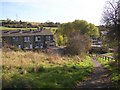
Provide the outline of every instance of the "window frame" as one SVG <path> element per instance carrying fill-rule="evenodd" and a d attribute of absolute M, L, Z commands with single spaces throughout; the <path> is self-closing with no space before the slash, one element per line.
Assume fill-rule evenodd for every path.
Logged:
<path fill-rule="evenodd" d="M 18 42 L 18 37 L 14 37 L 16 36 L 12 37 L 12 41 L 14 42 Z"/>
<path fill-rule="evenodd" d="M 30 37 L 29 36 L 25 36 L 24 38 L 24 42 L 30 42 Z"/>
<path fill-rule="evenodd" d="M 45 37 L 46 41 L 50 41 L 51 40 L 51 36 L 50 35 Z"/>
<path fill-rule="evenodd" d="M 41 41 L 42 37 L 41 39 L 41 36 L 35 36 L 35 40 L 36 42 Z"/>
<path fill-rule="evenodd" d="M 43 46 L 43 43 L 36 43 L 35 45 L 35 49 L 41 48 L 42 50 Z"/>

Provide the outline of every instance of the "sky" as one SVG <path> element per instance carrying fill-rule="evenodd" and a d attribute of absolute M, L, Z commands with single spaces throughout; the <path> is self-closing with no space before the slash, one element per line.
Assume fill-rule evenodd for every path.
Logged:
<path fill-rule="evenodd" d="M 0 19 L 6 19 L 8 18 L 12 20 L 33 21 L 31 22 L 48 22 L 46 21 L 55 22 L 61 22 L 59 23 L 71 22 L 77 19 L 81 20 L 85 20 L 90 23 L 92 23 L 96 25 L 100 25 L 101 24 L 101 20 L 103 11 L 106 1 L 107 0 L 0 0 L 0 10 L 2 14 L 0 14 Z"/>

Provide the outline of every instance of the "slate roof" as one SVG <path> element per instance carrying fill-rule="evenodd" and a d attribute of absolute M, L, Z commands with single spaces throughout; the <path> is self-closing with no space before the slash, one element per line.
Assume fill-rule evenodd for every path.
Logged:
<path fill-rule="evenodd" d="M 7 36 L 26 36 L 39 35 L 53 35 L 51 31 L 49 30 L 2 30 L 2 37 Z"/>

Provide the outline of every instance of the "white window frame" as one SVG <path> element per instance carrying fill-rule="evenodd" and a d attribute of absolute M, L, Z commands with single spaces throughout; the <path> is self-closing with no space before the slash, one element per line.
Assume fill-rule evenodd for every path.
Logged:
<path fill-rule="evenodd" d="M 39 43 L 35 44 L 35 48 L 39 48 L 41 46 L 38 44 Z"/>
<path fill-rule="evenodd" d="M 41 43 L 40 46 L 41 50 L 43 47 L 43 43 Z"/>
<path fill-rule="evenodd" d="M 29 45 L 27 44 L 25 44 L 24 47 L 24 49 L 29 49 Z"/>
<path fill-rule="evenodd" d="M 19 43 L 18 48 L 21 49 L 21 45 Z"/>
<path fill-rule="evenodd" d="M 35 48 L 41 48 L 42 50 L 43 46 L 43 43 L 37 43 L 39 44 L 35 45 Z"/>
<path fill-rule="evenodd" d="M 30 49 L 33 49 L 33 45 L 31 43 L 29 46 Z"/>
<path fill-rule="evenodd" d="M 12 39 L 15 43 L 16 42 L 18 41 L 18 37 L 12 37 Z"/>
<path fill-rule="evenodd" d="M 29 49 L 29 47 L 25 47 L 24 49 Z"/>
<path fill-rule="evenodd" d="M 35 48 L 39 48 L 39 46 L 35 46 Z"/>
<path fill-rule="evenodd" d="M 30 42 L 30 37 L 26 36 L 28 37 L 24 37 L 24 42 Z"/>

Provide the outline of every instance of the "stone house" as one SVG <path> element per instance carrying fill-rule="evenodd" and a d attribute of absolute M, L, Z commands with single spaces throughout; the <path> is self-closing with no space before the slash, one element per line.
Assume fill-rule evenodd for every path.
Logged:
<path fill-rule="evenodd" d="M 43 49 L 49 47 L 47 46 L 55 45 L 55 43 L 53 39 L 53 35 L 51 31 L 49 30 L 37 29 L 39 30 L 2 30 L 2 46 L 8 45 L 6 46 L 10 47 L 11 47 L 11 46 L 16 48 L 23 49 Z"/>

